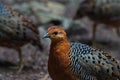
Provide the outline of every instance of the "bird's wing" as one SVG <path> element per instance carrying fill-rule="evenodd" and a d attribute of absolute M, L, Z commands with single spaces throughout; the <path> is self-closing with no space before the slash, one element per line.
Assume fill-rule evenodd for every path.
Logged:
<path fill-rule="evenodd" d="M 8 6 L 6 6 L 0 3 L 0 30 L 3 34 L 7 34 L 9 38 L 10 37 L 14 37 L 13 38 L 17 37 L 16 39 L 20 38 L 18 39 L 22 39 L 24 40 L 26 38 L 30 39 L 33 38 L 38 37 L 38 31 L 37 26 L 34 25 L 31 20 L 20 14 L 20 12 L 16 11 L 10 7 Z"/>
<path fill-rule="evenodd" d="M 70 53 L 71 58 L 70 58 L 72 62 L 71 64 L 75 67 L 77 73 L 80 73 L 80 70 L 78 69 L 82 68 L 84 73 L 84 75 L 86 71 L 88 76 L 89 74 L 87 73 L 89 73 L 96 76 L 101 76 L 107 78 L 109 77 L 110 78 L 114 76 L 117 76 L 115 77 L 120 78 L 120 66 L 116 59 L 112 57 L 108 54 L 103 52 L 104 51 L 96 50 L 84 44 L 78 43 L 73 43 L 70 51 L 71 55 Z"/>
<path fill-rule="evenodd" d="M 102 14 L 102 15 L 110 17 L 111 20 L 120 20 L 120 0 L 94 0 L 94 11 L 98 14 Z"/>

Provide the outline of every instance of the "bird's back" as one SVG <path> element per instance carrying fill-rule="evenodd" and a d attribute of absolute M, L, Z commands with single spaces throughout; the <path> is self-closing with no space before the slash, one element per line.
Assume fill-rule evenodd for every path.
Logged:
<path fill-rule="evenodd" d="M 107 22 L 107 20 L 110 21 L 114 21 L 115 22 L 119 20 L 120 20 L 120 0 L 84 0 L 84 1 L 80 3 L 80 7 L 77 14 L 80 15 L 86 15 L 92 18 L 92 19 L 99 20 L 104 21 L 102 22 Z"/>
<path fill-rule="evenodd" d="M 95 15 L 100 16 L 104 18 L 108 18 L 110 20 L 115 21 L 120 20 L 120 0 L 94 0 L 93 4 L 94 2 L 94 6 L 93 10 L 94 14 L 97 14 Z"/>
<path fill-rule="evenodd" d="M 120 79 L 120 67 L 118 62 L 108 54 L 103 52 L 104 51 L 96 50 L 84 44 L 78 43 L 71 43 L 71 48 L 69 53 L 70 61 L 70 65 L 69 65 L 71 70 L 75 76 L 79 78 L 81 80 L 115 80 Z"/>
<path fill-rule="evenodd" d="M 93 0 L 93 4 L 94 2 L 93 6 L 94 5 L 93 11 L 97 13 L 98 15 L 99 13 L 100 12 L 105 15 L 106 14 L 107 15 L 111 15 L 111 16 L 115 15 L 113 16 L 118 15 L 120 15 L 119 12 L 120 14 L 120 9 L 119 11 L 120 6 L 119 3 L 120 5 L 120 0 Z M 91 1 L 92 1 L 92 0 L 91 0 Z"/>
<path fill-rule="evenodd" d="M 12 42 L 13 43 L 19 43 L 19 42 L 23 43 L 21 42 L 25 43 L 33 41 L 33 42 L 37 42 L 39 46 L 40 44 L 41 46 L 39 33 L 37 27 L 32 21 L 32 20 L 21 14 L 20 12 L 16 11 L 10 7 L 2 4 L 1 2 L 0 4 L 0 38 L 1 42 L 7 39 L 8 43 Z"/>

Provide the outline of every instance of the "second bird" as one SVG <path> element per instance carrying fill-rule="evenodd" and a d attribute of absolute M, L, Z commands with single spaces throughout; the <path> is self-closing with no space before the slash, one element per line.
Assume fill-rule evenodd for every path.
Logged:
<path fill-rule="evenodd" d="M 6 6 L 0 3 L 0 46 L 11 48 L 13 48 L 19 51 L 19 72 L 23 67 L 24 66 L 21 52 L 20 47 L 21 47 L 25 44 L 31 42 L 35 45 L 39 46 L 42 50 L 42 45 L 40 41 L 40 38 L 38 30 L 36 25 L 34 24 L 33 24 L 32 20 L 29 19 L 24 16 L 10 7 L 8 6 Z"/>
<path fill-rule="evenodd" d="M 89 18 L 95 22 L 93 28 L 93 35 L 92 40 L 93 38 L 93 43 L 95 42 L 95 38 L 97 26 L 98 23 L 103 23 L 110 26 L 107 27 L 111 26 L 115 28 L 116 28 L 116 32 L 118 35 L 119 37 L 120 35 L 120 0 L 84 0 L 80 3 L 80 7 L 75 18 L 79 18 L 84 16 L 88 16 Z"/>

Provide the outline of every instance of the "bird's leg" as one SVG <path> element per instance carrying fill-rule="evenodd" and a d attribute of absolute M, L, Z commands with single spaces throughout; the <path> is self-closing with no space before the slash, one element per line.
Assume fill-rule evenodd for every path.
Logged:
<path fill-rule="evenodd" d="M 120 27 L 116 27 L 116 32 L 119 37 L 120 37 Z"/>
<path fill-rule="evenodd" d="M 19 66 L 17 67 L 19 67 L 18 72 L 20 72 L 23 68 L 24 67 L 22 54 L 20 49 L 17 49 L 18 51 L 19 62 Z"/>
<path fill-rule="evenodd" d="M 97 23 L 94 23 L 93 27 L 92 36 L 93 36 L 92 39 L 92 45 L 94 46 L 96 42 L 96 33 Z"/>
<path fill-rule="evenodd" d="M 13 69 L 18 69 L 18 73 L 21 72 L 21 71 L 23 68 L 24 67 L 22 54 L 20 49 L 17 48 L 16 51 L 17 49 L 18 53 L 19 61 L 18 66 L 10 67 Z"/>

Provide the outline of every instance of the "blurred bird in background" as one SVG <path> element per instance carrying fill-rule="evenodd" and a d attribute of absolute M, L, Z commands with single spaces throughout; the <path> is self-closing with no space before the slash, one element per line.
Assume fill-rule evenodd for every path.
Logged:
<path fill-rule="evenodd" d="M 16 11 L 10 7 L 2 4 L 1 2 L 0 4 L 0 46 L 5 47 L 12 48 L 17 50 L 19 55 L 19 71 L 21 71 L 24 65 L 23 62 L 23 60 L 20 48 L 21 47 L 26 44 L 30 42 L 34 45 L 38 46 L 42 51 L 42 45 L 40 41 L 40 39 L 39 32 L 37 27 L 33 22 L 32 20 L 26 17 L 20 13 L 21 12 Z"/>
<path fill-rule="evenodd" d="M 93 33 L 92 42 L 95 43 L 95 39 L 97 24 L 99 23 L 103 23 L 110 26 L 114 27 L 116 29 L 116 33 L 117 33 L 119 37 L 120 35 L 120 0 L 82 0 L 84 1 L 80 3 L 80 7 L 78 11 L 77 12 L 77 16 L 76 14 L 75 19 L 85 16 L 88 16 L 89 17 L 95 22 L 93 28 Z"/>
<path fill-rule="evenodd" d="M 47 33 L 42 37 L 45 38 L 50 38 L 51 41 L 50 50 L 49 58 L 48 63 L 48 70 L 50 75 L 53 80 L 116 80 L 120 79 L 120 66 L 118 61 L 107 53 L 104 52 L 93 48 L 84 44 L 80 43 L 69 42 L 66 35 L 67 35 L 65 31 L 61 28 L 56 26 L 49 27 Z"/>

